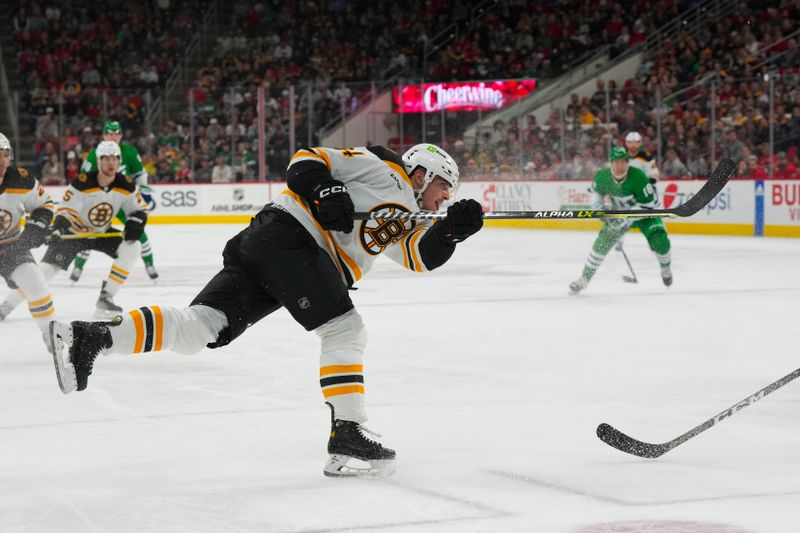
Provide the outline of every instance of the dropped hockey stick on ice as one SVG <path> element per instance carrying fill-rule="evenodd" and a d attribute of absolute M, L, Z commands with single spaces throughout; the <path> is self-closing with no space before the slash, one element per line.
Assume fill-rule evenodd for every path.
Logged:
<path fill-rule="evenodd" d="M 598 426 L 596 432 L 598 437 L 607 444 L 623 452 L 641 457 L 652 458 L 657 458 L 734 414 L 740 410 L 754 403 L 787 384 L 800 376 L 800 368 L 767 386 L 678 437 L 662 444 L 656 444 L 640 441 L 625 434 L 608 424 L 603 423 Z"/>
<path fill-rule="evenodd" d="M 687 217 L 693 215 L 705 206 L 719 193 L 729 180 L 735 169 L 735 163 L 730 159 L 724 158 L 720 162 L 702 188 L 684 204 L 672 209 L 640 210 L 556 210 L 546 211 L 488 211 L 483 213 L 483 219 L 584 219 L 662 217 Z M 356 212 L 354 218 L 358 220 L 429 220 L 445 218 L 446 212 L 421 211 L 413 212 L 381 210 L 370 212 Z"/>

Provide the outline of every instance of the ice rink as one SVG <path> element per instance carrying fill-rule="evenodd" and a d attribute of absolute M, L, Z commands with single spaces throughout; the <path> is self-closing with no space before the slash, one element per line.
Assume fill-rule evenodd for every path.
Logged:
<path fill-rule="evenodd" d="M 412 274 L 382 257 L 352 296 L 370 331 L 365 362 L 369 427 L 383 435 L 382 442 L 398 451 L 397 474 L 385 480 L 340 480 L 322 476 L 330 418 L 318 386 L 318 341 L 281 310 L 253 327 L 231 346 L 190 356 L 165 353 L 100 358 L 86 392 L 62 395 L 37 328 L 22 307 L 0 325 L 0 532 L 308 532 L 312 531 L 505 532 L 794 532 L 800 511 L 800 379 L 657 460 L 635 459 L 607 446 L 595 437 L 597 423 L 608 422 L 644 441 L 668 441 L 799 366 L 800 244 L 797 240 L 672 235 L 675 284 L 669 291 L 661 285 L 656 261 L 639 233 L 627 236 L 625 245 L 641 284 L 622 283 L 628 267 L 614 250 L 583 295 L 568 297 L 567 284 L 579 275 L 594 233 L 487 229 L 460 246 L 452 261 L 431 275 Z M 148 304 L 185 306 L 221 265 L 221 248 L 239 225 L 154 226 L 149 229 L 161 277 L 154 286 L 139 263 L 116 300 L 126 309 Z M 72 287 L 65 274 L 53 281 L 53 293 L 59 318 L 88 318 L 111 260 L 95 252 L 80 282 Z"/>

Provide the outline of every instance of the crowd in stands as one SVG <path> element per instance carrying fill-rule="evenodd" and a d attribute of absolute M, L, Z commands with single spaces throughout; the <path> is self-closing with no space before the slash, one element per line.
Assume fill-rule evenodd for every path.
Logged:
<path fill-rule="evenodd" d="M 29 124 L 20 124 L 35 134 L 35 150 L 40 168 L 55 176 L 56 169 L 71 176 L 71 160 L 77 160 L 93 147 L 105 117 L 112 116 L 121 121 L 124 128 L 139 134 L 144 123 L 149 90 L 158 90 L 179 59 L 180 50 L 190 41 L 206 3 L 200 0 L 119 0 L 112 2 L 97 0 L 82 1 L 62 0 L 60 1 L 13 1 L 7 28 L 14 37 L 18 66 L 24 91 L 20 96 L 20 107 L 30 119 Z M 53 163 L 50 145 L 54 145 L 58 154 L 64 154 L 65 162 Z"/>
<path fill-rule="evenodd" d="M 295 92 L 295 131 L 298 145 L 318 142 L 317 132 L 337 116 L 355 111 L 370 92 L 370 79 L 378 79 L 389 69 L 409 67 L 408 75 L 421 74 L 428 80 L 534 77 L 541 80 L 557 76 L 586 53 L 608 44 L 618 54 L 642 41 L 659 26 L 691 5 L 692 1 L 638 2 L 571 0 L 552 2 L 500 1 L 481 18 L 469 19 L 477 0 L 400 0 L 392 3 L 361 0 L 333 0 L 325 3 L 252 0 L 231 3 L 222 10 L 232 30 L 219 38 L 185 99 L 185 108 L 153 132 L 142 126 L 146 91 L 162 85 L 177 57 L 178 48 L 189 41 L 207 2 L 184 0 L 118 1 L 116 10 L 97 9 L 101 1 L 87 2 L 37 2 L 20 5 L 12 22 L 19 49 L 19 65 L 29 91 L 25 104 L 34 112 L 39 169 L 53 182 L 75 175 L 84 153 L 96 144 L 104 115 L 121 120 L 126 140 L 138 146 L 154 182 L 247 181 L 257 178 L 257 89 L 265 87 L 265 138 L 268 178 L 278 178 L 289 159 L 290 84 Z M 794 0 L 742 1 L 737 13 L 701 30 L 684 33 L 643 60 L 635 78 L 619 84 L 598 82 L 596 94 L 583 99 L 575 95 L 540 124 L 532 115 L 501 122 L 465 143 L 456 127 L 442 142 L 458 159 L 465 179 L 484 177 L 511 179 L 587 178 L 605 161 L 608 145 L 619 144 L 628 131 L 638 130 L 645 139 L 645 150 L 657 154 L 660 131 L 662 175 L 705 176 L 712 161 L 731 153 L 742 163 L 741 176 L 761 175 L 768 166 L 767 124 L 768 86 L 758 62 L 773 58 L 780 75 L 775 82 L 776 141 L 800 136 L 800 104 L 797 37 L 798 7 Z M 666 97 L 697 81 L 715 77 L 715 154 L 711 157 L 711 82 L 659 103 L 655 92 Z M 426 60 L 427 41 L 455 21 L 459 27 L 458 38 Z M 775 168 L 785 159 L 784 176 L 798 165 L 791 144 L 775 146 Z M 64 114 L 63 131 L 58 116 L 60 95 Z"/>
<path fill-rule="evenodd" d="M 468 175 L 477 178 L 488 174 L 510 179 L 590 178 L 595 168 L 606 163 L 607 148 L 612 144 L 621 145 L 626 132 L 637 131 L 645 138 L 645 151 L 656 156 L 661 141 L 661 175 L 691 177 L 708 175 L 710 164 L 724 156 L 732 157 L 739 165 L 737 177 L 767 177 L 770 169 L 769 142 L 770 74 L 774 88 L 773 110 L 775 143 L 772 164 L 775 177 L 800 178 L 797 147 L 800 143 L 800 53 L 798 27 L 800 7 L 796 1 L 767 2 L 748 2 L 747 16 L 736 14 L 698 32 L 686 32 L 664 46 L 656 55 L 643 57 L 637 75 L 619 87 L 599 81 L 593 95 L 584 99 L 573 93 L 563 108 L 555 108 L 544 123 L 539 124 L 534 116 L 514 118 L 507 122 L 496 121 L 491 131 L 482 131 L 469 146 L 457 140 L 452 145 Z M 714 115 L 714 132 L 712 128 L 712 106 Z M 712 136 L 715 153 L 711 154 Z M 655 101 L 660 93 L 662 102 Z"/>

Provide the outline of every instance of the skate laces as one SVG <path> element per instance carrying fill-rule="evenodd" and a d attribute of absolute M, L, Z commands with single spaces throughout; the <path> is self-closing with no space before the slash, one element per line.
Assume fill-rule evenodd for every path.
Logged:
<path fill-rule="evenodd" d="M 360 433 L 364 438 L 370 442 L 375 444 L 380 445 L 375 439 L 376 439 L 381 438 L 381 434 L 371 430 L 365 426 L 357 423 L 357 427 Z M 376 438 L 370 438 L 370 436 Z"/>

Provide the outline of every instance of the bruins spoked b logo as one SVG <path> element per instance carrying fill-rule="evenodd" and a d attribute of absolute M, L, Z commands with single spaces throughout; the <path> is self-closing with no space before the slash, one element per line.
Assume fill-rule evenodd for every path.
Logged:
<path fill-rule="evenodd" d="M 361 242 L 366 252 L 372 255 L 378 255 L 388 246 L 400 240 L 410 231 L 415 227 L 415 222 L 408 220 L 389 220 L 375 219 L 362 221 L 360 235 Z M 407 212 L 409 210 L 399 204 L 382 204 L 372 209 L 371 212 L 387 211 L 391 213 L 398 211 Z"/>
<path fill-rule="evenodd" d="M 13 218 L 11 213 L 7 211 L 0 209 L 0 235 L 4 235 L 11 229 L 12 225 Z"/>
<path fill-rule="evenodd" d="M 91 208 L 88 214 L 89 221 L 96 227 L 102 227 L 110 223 L 113 217 L 113 207 L 107 201 L 102 203 L 98 204 Z"/>

